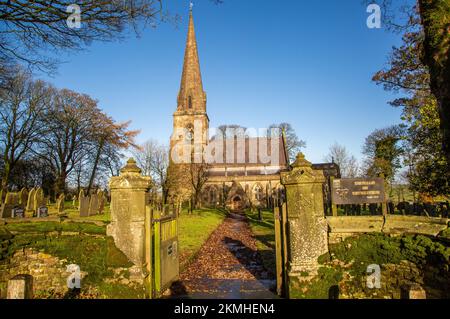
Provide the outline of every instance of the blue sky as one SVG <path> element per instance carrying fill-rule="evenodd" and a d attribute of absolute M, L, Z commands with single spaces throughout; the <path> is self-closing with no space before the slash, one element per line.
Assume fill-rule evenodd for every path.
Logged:
<path fill-rule="evenodd" d="M 291 122 L 299 136 L 307 142 L 305 153 L 308 159 L 314 162 L 322 161 L 330 145 L 336 141 L 343 145 L 358 158 L 362 157 L 361 148 L 365 138 L 373 130 L 400 122 L 400 111 L 386 104 L 393 96 L 371 82 L 372 75 L 385 65 L 392 46 L 399 44 L 399 37 L 383 29 L 370 29 L 365 25 L 368 14 L 361 0 L 327 0 L 319 1 L 291 0 L 278 1 L 256 0 L 226 0 L 218 7 L 207 0 L 196 0 L 194 10 L 194 16 L 204 88 L 208 97 L 207 110 L 213 127 L 222 124 L 240 124 L 247 127 L 262 128 L 274 123 Z M 59 87 L 86 93 L 99 100 L 100 107 L 118 121 L 132 120 L 132 129 L 140 129 L 139 142 L 152 138 L 168 143 L 172 128 L 172 114 L 176 108 L 176 100 L 180 82 L 187 28 L 189 0 L 167 0 L 166 7 L 173 14 L 179 14 L 182 19 L 178 24 L 164 24 L 144 31 L 138 39 L 133 34 L 121 42 L 95 43 L 86 50 L 63 57 L 66 62 L 60 66 L 56 76 L 47 79 Z"/>

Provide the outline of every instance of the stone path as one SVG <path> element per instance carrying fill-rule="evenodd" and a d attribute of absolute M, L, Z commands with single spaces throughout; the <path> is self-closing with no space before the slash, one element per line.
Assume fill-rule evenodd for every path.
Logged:
<path fill-rule="evenodd" d="M 240 299 L 267 298 L 276 298 L 277 296 L 272 292 L 276 285 L 275 281 L 262 265 L 251 231 L 244 215 L 236 213 L 231 213 L 213 233 L 200 250 L 196 258 L 180 276 L 180 281 L 173 285 L 170 292 L 172 298 L 199 298 L 206 299 L 211 298 Z"/>

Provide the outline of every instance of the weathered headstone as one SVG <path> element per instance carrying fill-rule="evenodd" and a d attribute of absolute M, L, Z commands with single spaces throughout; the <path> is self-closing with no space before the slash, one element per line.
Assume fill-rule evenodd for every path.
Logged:
<path fill-rule="evenodd" d="M 26 207 L 26 211 L 28 212 L 32 212 L 34 213 L 36 209 L 36 207 L 34 207 L 34 198 L 36 190 L 35 188 L 32 188 L 28 194 L 27 204 Z"/>
<path fill-rule="evenodd" d="M 81 190 L 79 196 L 79 209 L 80 217 L 88 217 L 89 215 L 89 196 L 85 196 L 83 190 Z"/>
<path fill-rule="evenodd" d="M 63 213 L 64 211 L 65 196 L 64 194 L 60 194 L 57 200 L 56 206 L 57 208 L 57 212 L 59 213 Z"/>
<path fill-rule="evenodd" d="M 14 193 L 8 192 L 6 195 L 5 202 L 1 205 L 0 210 L 0 217 L 3 218 L 11 218 L 12 216 L 12 212 L 14 208 L 18 207 L 19 203 L 18 193 Z"/>
<path fill-rule="evenodd" d="M 43 192 L 42 188 L 38 188 L 35 192 L 34 197 L 34 206 L 35 212 L 34 210 L 34 214 L 36 217 L 38 213 L 38 209 L 47 207 L 47 202 Z"/>
<path fill-rule="evenodd" d="M 314 170 L 311 163 L 306 160 L 303 154 L 298 154 L 295 162 L 292 166 L 292 171 L 281 173 L 281 180 L 286 188 L 287 212 L 287 233 L 288 267 L 287 272 L 288 278 L 288 292 L 298 289 L 301 281 L 306 281 L 310 280 L 316 276 L 319 268 L 318 257 L 328 252 L 327 229 L 327 223 L 324 215 L 323 194 L 323 185 L 325 178 L 322 170 Z"/>
<path fill-rule="evenodd" d="M 97 194 L 98 196 L 98 213 L 101 214 L 103 213 L 105 202 L 105 196 L 103 191 L 99 190 Z"/>
<path fill-rule="evenodd" d="M 78 196 L 74 195 L 72 197 L 72 206 L 75 207 L 76 207 L 77 197 Z"/>
<path fill-rule="evenodd" d="M 98 200 L 98 196 L 97 194 L 93 194 L 90 196 L 89 207 L 89 216 L 97 215 L 99 214 L 98 207 L 99 202 Z"/>
<path fill-rule="evenodd" d="M 37 218 L 44 218 L 49 216 L 48 211 L 48 207 L 41 207 L 37 209 L 37 215 L 36 213 Z"/>
<path fill-rule="evenodd" d="M 16 193 L 8 192 L 5 199 L 5 204 L 16 205 L 20 204 L 19 203 L 19 198 L 18 193 Z"/>
<path fill-rule="evenodd" d="M 19 193 L 19 204 L 21 208 L 25 209 L 27 205 L 28 196 L 28 192 L 26 188 L 22 188 L 20 192 Z"/>
<path fill-rule="evenodd" d="M 20 207 L 15 207 L 17 208 L 12 209 L 11 217 L 14 218 L 23 218 L 27 217 L 25 215 L 25 211 L 24 209 Z"/>
<path fill-rule="evenodd" d="M 145 225 L 146 203 L 146 193 L 151 184 L 151 177 L 146 177 L 141 175 L 141 170 L 133 159 L 129 159 L 125 167 L 120 170 L 120 176 L 112 177 L 110 181 L 111 201 L 111 222 L 107 227 L 107 234 L 113 237 L 115 244 L 135 265 L 142 266 L 145 261 L 145 255 L 144 251 L 145 243 Z"/>
<path fill-rule="evenodd" d="M 33 276 L 25 274 L 20 274 L 12 278 L 8 281 L 7 294 L 7 299 L 33 299 Z"/>

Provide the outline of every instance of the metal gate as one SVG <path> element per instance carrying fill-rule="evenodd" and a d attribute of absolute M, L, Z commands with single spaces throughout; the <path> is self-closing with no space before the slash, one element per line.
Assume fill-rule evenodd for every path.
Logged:
<path fill-rule="evenodd" d="M 146 236 L 145 249 L 146 253 L 147 287 L 149 298 L 155 298 L 160 297 L 171 285 L 175 281 L 179 279 L 179 263 L 178 224 L 177 220 L 178 216 L 178 208 L 174 205 L 148 205 L 146 213 Z"/>

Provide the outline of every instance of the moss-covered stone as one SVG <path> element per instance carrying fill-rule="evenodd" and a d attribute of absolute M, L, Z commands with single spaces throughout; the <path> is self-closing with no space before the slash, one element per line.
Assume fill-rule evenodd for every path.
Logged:
<path fill-rule="evenodd" d="M 330 246 L 330 254 L 324 254 L 319 258 L 319 262 L 322 266 L 319 270 L 319 275 L 310 283 L 299 282 L 295 283 L 295 287 L 291 292 L 291 298 L 327 298 L 339 295 L 342 298 L 400 298 L 402 286 L 414 284 L 423 286 L 429 298 L 448 298 L 450 294 L 450 248 L 435 238 L 419 235 L 408 235 L 392 237 L 384 234 L 366 234 L 358 237 L 348 238 L 344 242 Z M 381 268 L 381 289 L 369 289 L 366 282 L 367 278 L 367 266 L 377 263 Z"/>

